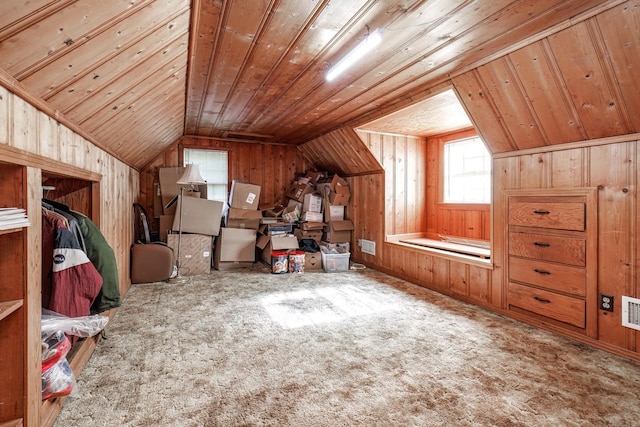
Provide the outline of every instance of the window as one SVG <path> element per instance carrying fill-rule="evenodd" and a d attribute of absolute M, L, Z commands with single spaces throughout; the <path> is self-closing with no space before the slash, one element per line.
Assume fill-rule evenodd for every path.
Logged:
<path fill-rule="evenodd" d="M 202 176 L 207 183 L 207 199 L 226 202 L 227 198 L 228 180 L 228 151 L 212 150 L 190 149 L 184 148 L 184 164 L 197 164 Z"/>
<path fill-rule="evenodd" d="M 480 137 L 473 137 L 444 143 L 444 178 L 443 203 L 491 203 L 491 157 Z"/>

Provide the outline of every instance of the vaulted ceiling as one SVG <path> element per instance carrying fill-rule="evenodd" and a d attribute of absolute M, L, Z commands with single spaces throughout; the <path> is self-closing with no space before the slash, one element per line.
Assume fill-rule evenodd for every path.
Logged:
<path fill-rule="evenodd" d="M 507 0 L 192 0 L 17 0 L 0 2 L 0 70 L 20 88 L 45 101 L 117 157 L 138 170 L 183 135 L 297 145 L 346 125 L 358 126 L 406 108 L 433 95 L 444 96 L 453 78 L 507 53 L 551 27 L 568 26 L 575 17 L 594 8 L 602 9 L 622 1 L 568 0 L 511 1 Z M 334 81 L 325 81 L 327 70 L 376 28 L 382 32 L 382 44 Z M 405 130 L 420 134 L 419 111 L 436 124 L 447 113 L 440 102 L 432 102 L 413 112 Z M 400 132 L 402 120 L 391 115 Z"/>

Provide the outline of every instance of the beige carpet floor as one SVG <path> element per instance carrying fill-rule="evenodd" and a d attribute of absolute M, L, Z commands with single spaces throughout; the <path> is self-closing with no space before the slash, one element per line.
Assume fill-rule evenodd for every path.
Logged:
<path fill-rule="evenodd" d="M 56 422 L 55 427 L 90 426 L 640 426 L 640 364 L 540 330 L 369 269 L 333 274 L 272 275 L 266 267 L 258 266 L 252 270 L 196 276 L 185 285 L 158 283 L 133 286 L 78 381 L 78 397 L 67 400 Z"/>

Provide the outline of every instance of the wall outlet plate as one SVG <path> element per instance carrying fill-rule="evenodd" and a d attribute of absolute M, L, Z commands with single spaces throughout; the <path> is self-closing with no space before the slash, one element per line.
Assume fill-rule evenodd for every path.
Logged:
<path fill-rule="evenodd" d="M 614 297 L 610 295 L 603 294 L 599 294 L 599 308 L 602 310 L 612 312 L 614 311 Z"/>

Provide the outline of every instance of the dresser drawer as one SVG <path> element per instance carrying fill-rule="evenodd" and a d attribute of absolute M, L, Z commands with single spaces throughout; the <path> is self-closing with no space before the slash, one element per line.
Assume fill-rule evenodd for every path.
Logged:
<path fill-rule="evenodd" d="M 509 254 L 512 255 L 546 261 L 552 261 L 571 265 L 584 267 L 586 256 L 586 242 L 583 238 L 578 238 L 550 235 L 539 233 L 509 232 Z"/>
<path fill-rule="evenodd" d="M 581 299 L 566 296 L 528 286 L 515 283 L 509 281 L 508 300 L 508 304 L 547 317 L 581 328 L 585 328 L 585 301 Z"/>
<path fill-rule="evenodd" d="M 509 224 L 514 225 L 530 226 L 557 229 L 577 231 L 585 231 L 585 204 L 580 202 L 512 202 L 509 206 Z M 560 198 L 550 198 L 557 201 Z"/>
<path fill-rule="evenodd" d="M 509 257 L 509 279 L 539 286 L 554 291 L 558 291 L 584 298 L 586 294 L 586 272 L 583 268 L 528 259 L 515 257 Z"/>

